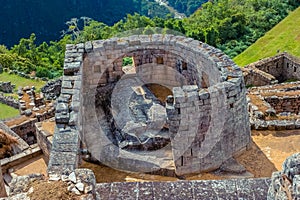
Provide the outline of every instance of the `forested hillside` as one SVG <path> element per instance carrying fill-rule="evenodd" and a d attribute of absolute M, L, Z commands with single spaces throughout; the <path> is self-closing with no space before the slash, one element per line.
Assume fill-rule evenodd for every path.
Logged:
<path fill-rule="evenodd" d="M 168 0 L 169 4 L 178 11 L 182 13 L 184 13 L 188 16 L 194 13 L 199 7 L 199 6 L 208 1 L 209 0 Z"/>
<path fill-rule="evenodd" d="M 287 16 L 289 12 L 300 6 L 300 1 L 296 0 L 216 0 L 205 3 L 193 14 L 189 17 L 184 19 L 175 19 L 170 16 L 163 18 L 156 17 L 151 18 L 137 14 L 132 15 L 128 14 L 125 18 L 117 22 L 112 25 L 108 25 L 100 21 L 92 20 L 85 18 L 73 19 L 67 22 L 67 27 L 63 37 L 59 40 L 50 42 L 44 42 L 40 44 L 37 42 L 38 34 L 33 34 L 29 37 L 20 39 L 19 43 L 10 48 L 0 45 L 0 73 L 2 68 L 9 68 L 9 70 L 21 71 L 27 74 L 34 74 L 39 77 L 44 77 L 53 78 L 61 75 L 63 64 L 65 45 L 68 43 L 77 43 L 91 40 L 106 39 L 117 35 L 123 32 L 130 31 L 137 28 L 143 28 L 139 33 L 144 34 L 149 34 L 156 33 L 159 28 L 163 30 L 162 33 L 166 33 L 170 30 L 174 30 L 189 37 L 202 41 L 219 48 L 233 58 L 244 50 L 262 36 L 274 26 Z"/>
<path fill-rule="evenodd" d="M 244 66 L 260 59 L 276 55 L 279 52 L 283 52 L 285 51 L 295 56 L 300 57 L 300 7 L 293 12 L 287 17 L 272 29 L 268 32 L 261 38 L 234 59 L 235 62 L 241 66 Z"/>
<path fill-rule="evenodd" d="M 33 0 L 14 1 L 6 0 L 1 0 L 0 13 L 0 44 L 4 44 L 10 46 L 17 43 L 21 38 L 28 37 L 34 32 L 37 37 L 37 42 L 55 40 L 60 37 L 60 31 L 66 29 L 65 22 L 70 20 L 72 18 L 88 17 L 105 23 L 111 25 L 124 18 L 128 14 L 134 14 L 135 12 L 146 16 L 152 17 L 156 16 L 164 18 L 172 14 L 169 10 L 162 6 L 154 0 L 50 0 L 43 0 L 39 1 Z M 193 12 L 205 1 L 193 0 L 173 2 L 171 3 L 182 12 L 189 13 L 189 14 Z"/>

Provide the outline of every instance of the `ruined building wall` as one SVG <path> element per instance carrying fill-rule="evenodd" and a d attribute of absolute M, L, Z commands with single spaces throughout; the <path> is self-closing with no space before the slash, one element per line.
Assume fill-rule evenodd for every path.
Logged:
<path fill-rule="evenodd" d="M 245 83 L 246 85 L 257 86 L 261 86 L 279 83 L 288 80 L 300 80 L 300 60 L 297 58 L 290 55 L 286 53 L 282 53 L 275 56 L 258 61 L 248 65 L 243 69 L 244 73 Z"/>
<path fill-rule="evenodd" d="M 284 54 L 284 72 L 286 79 L 293 79 L 300 80 L 300 59 L 292 56 L 288 54 Z"/>
<path fill-rule="evenodd" d="M 16 125 L 10 126 L 10 129 L 16 133 L 18 135 L 25 141 L 29 144 L 33 144 L 36 143 L 36 132 L 35 123 L 39 121 L 35 118 L 29 118 L 29 119 L 21 123 Z"/>

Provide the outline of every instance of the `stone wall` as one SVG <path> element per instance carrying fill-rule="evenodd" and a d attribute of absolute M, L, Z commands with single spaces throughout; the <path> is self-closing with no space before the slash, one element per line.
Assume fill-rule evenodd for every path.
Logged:
<path fill-rule="evenodd" d="M 277 113 L 293 113 L 298 115 L 300 111 L 300 106 L 299 108 L 300 102 L 300 93 L 299 95 L 291 96 L 275 96 L 265 97 L 264 99 L 274 108 Z"/>
<path fill-rule="evenodd" d="M 57 125 L 53 140 L 53 147 L 51 152 L 48 171 L 59 170 L 66 167 L 73 168 L 77 166 L 78 158 L 79 138 L 83 147 L 87 149 L 93 158 L 109 166 L 117 169 L 134 171 L 149 172 L 160 170 L 163 166 L 168 168 L 165 153 L 170 152 L 175 161 L 175 169 L 177 174 L 191 173 L 215 169 L 236 153 L 244 149 L 250 141 L 250 129 L 246 107 L 245 88 L 241 70 L 229 58 L 220 51 L 208 45 L 192 39 L 179 36 L 165 35 L 142 35 L 123 38 L 117 38 L 88 42 L 84 44 L 67 45 L 61 96 L 58 99 L 58 104 L 56 108 L 56 121 Z M 112 90 L 118 87 L 125 86 L 131 81 L 141 86 L 150 82 L 155 82 L 179 92 L 174 92 L 173 113 L 179 112 L 173 116 L 180 121 L 174 123 L 170 122 L 171 138 L 171 144 L 164 148 L 153 151 L 132 152 L 115 145 L 109 138 L 111 133 L 116 138 L 116 132 L 111 132 L 105 125 L 117 124 L 119 118 L 125 119 L 128 117 L 126 109 L 128 100 L 134 91 L 125 90 L 128 94 L 114 96 L 114 90 L 112 96 L 116 99 L 103 108 L 96 107 L 97 91 L 100 87 L 112 86 Z M 137 74 L 126 76 L 122 69 L 122 61 L 124 57 L 133 57 Z M 110 104 L 116 102 L 121 105 L 112 109 Z M 113 115 L 111 123 L 107 122 L 109 112 Z"/>
<path fill-rule="evenodd" d="M 19 102 L 17 100 L 10 96 L 4 96 L 4 94 L 2 93 L 0 93 L 0 102 L 7 105 L 17 109 L 19 109 Z"/>
<path fill-rule="evenodd" d="M 176 167 L 176 174 L 183 174 L 187 172 L 194 173 L 201 171 L 209 171 L 217 169 L 224 161 L 245 148 L 249 144 L 250 138 L 246 133 L 248 133 L 248 118 L 242 114 L 246 109 L 245 89 L 242 85 L 241 80 L 233 79 L 228 81 L 228 85 L 208 89 L 200 89 L 196 86 L 183 86 L 183 88 L 174 88 L 173 92 L 174 96 L 174 105 L 168 108 L 168 116 L 170 127 L 170 132 L 173 149 L 173 155 Z M 220 94 L 225 95 L 220 97 Z"/>
<path fill-rule="evenodd" d="M 50 156 L 50 152 L 52 147 L 53 133 L 49 133 L 48 131 L 43 130 L 42 125 L 43 122 L 39 122 L 35 124 L 36 128 L 37 139 L 37 143 L 41 149 L 43 153 L 45 161 L 48 164 Z M 55 119 L 51 119 L 49 120 L 53 120 Z"/>
<path fill-rule="evenodd" d="M 18 135 L 25 141 L 30 145 L 36 143 L 36 134 L 35 123 L 39 121 L 35 118 L 29 118 L 29 119 L 19 124 L 17 124 L 10 126 L 10 129 L 16 133 Z"/>
<path fill-rule="evenodd" d="M 252 86 L 261 86 L 274 84 L 278 83 L 278 80 L 273 76 L 252 66 L 252 65 L 247 66 L 249 67 L 242 68 L 245 82 L 245 85 L 249 87 Z"/>
<path fill-rule="evenodd" d="M 56 124 L 50 156 L 48 167 L 48 174 L 56 173 L 60 174 L 64 170 L 75 170 L 78 166 L 80 159 L 80 139 L 82 142 L 82 137 L 79 132 L 81 130 L 80 121 L 78 120 L 81 116 L 80 104 L 82 91 L 81 82 L 82 76 L 82 72 L 80 68 L 83 60 L 84 44 L 79 44 L 75 45 L 66 45 L 66 51 L 64 69 L 64 75 L 62 81 L 62 85 L 61 92 L 59 98 L 57 98 L 57 102 L 55 118 Z"/>
<path fill-rule="evenodd" d="M 11 82 L 1 82 L 0 80 L 0 92 L 8 93 L 12 93 L 14 88 L 15 88 L 15 85 L 12 85 Z"/>
<path fill-rule="evenodd" d="M 240 179 L 218 180 L 183 181 L 171 182 L 143 182 L 121 183 L 105 183 L 97 184 L 96 189 L 100 199 L 175 199 L 246 199 L 259 200 L 266 199 L 270 182 L 270 178 L 265 178 L 263 179 Z"/>

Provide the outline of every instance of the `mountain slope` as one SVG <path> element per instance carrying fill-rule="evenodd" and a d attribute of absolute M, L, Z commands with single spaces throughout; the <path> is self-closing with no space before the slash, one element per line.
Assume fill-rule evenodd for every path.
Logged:
<path fill-rule="evenodd" d="M 262 37 L 238 56 L 233 59 L 238 65 L 243 66 L 247 65 L 260 59 L 268 57 L 273 56 L 279 51 L 281 52 L 285 51 L 295 56 L 300 56 L 300 6 L 295 11 L 291 12 L 288 16 Z"/>
<path fill-rule="evenodd" d="M 12 46 L 17 43 L 18 43 L 21 38 L 28 38 L 31 33 L 35 33 L 37 37 L 37 42 L 40 43 L 44 41 L 58 40 L 60 36 L 60 31 L 68 29 L 65 23 L 72 18 L 79 18 L 83 16 L 91 18 L 98 21 L 104 22 L 105 24 L 112 25 L 122 19 L 128 14 L 138 13 L 144 15 L 152 17 L 156 16 L 161 17 L 165 17 L 169 14 L 174 15 L 170 10 L 156 2 L 158 0 L 41 0 L 43 1 L 31 0 L 16 1 L 6 0 L 1 0 L 0 13 L 0 44 L 4 44 L 8 46 Z M 191 8 L 195 9 L 205 2 L 204 0 L 188 0 L 190 5 L 186 9 Z M 166 2 L 165 0 L 159 0 Z"/>

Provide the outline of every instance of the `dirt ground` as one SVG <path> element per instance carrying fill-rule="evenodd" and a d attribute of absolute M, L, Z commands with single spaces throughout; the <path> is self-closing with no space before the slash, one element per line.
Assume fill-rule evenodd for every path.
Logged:
<path fill-rule="evenodd" d="M 40 180 L 40 181 L 36 181 L 31 184 L 30 187 L 33 187 L 33 191 L 29 196 L 31 200 L 63 200 L 79 200 L 80 198 L 76 195 L 62 188 L 67 188 L 68 186 L 66 182 L 58 181 L 52 182 L 54 181 Z"/>
<path fill-rule="evenodd" d="M 246 167 L 246 169 L 256 177 L 271 177 L 272 172 L 280 170 L 283 162 L 286 158 L 296 152 L 300 152 L 300 130 L 293 130 L 291 131 L 252 131 L 252 136 L 253 142 L 251 148 L 236 158 L 239 163 Z M 98 183 L 105 182 L 124 182 L 147 181 L 175 181 L 180 179 L 173 177 L 167 177 L 156 175 L 126 172 L 118 171 L 103 165 L 99 165 L 82 161 L 81 168 L 89 168 L 93 170 L 95 174 Z M 21 165 L 14 167 L 14 173 L 18 175 L 23 175 L 33 173 L 41 173 L 46 175 L 46 171 L 47 167 L 42 155 L 32 159 Z M 216 173 L 205 173 L 203 174 L 198 174 L 185 177 L 186 180 L 200 180 L 223 179 L 229 177 L 224 177 Z"/>
<path fill-rule="evenodd" d="M 27 161 L 19 165 L 13 167 L 13 173 L 20 176 L 25 175 L 36 173 L 40 173 L 46 175 L 47 170 L 47 166 L 44 159 L 43 155 L 40 155 Z"/>

